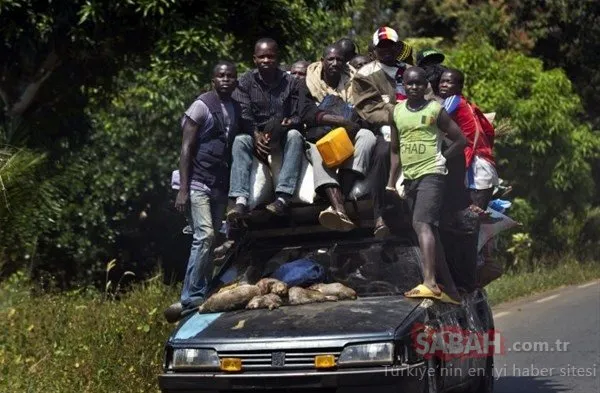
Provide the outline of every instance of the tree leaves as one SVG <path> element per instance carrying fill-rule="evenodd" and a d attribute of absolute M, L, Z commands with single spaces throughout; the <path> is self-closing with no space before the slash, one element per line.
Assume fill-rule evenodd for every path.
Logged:
<path fill-rule="evenodd" d="M 524 198 L 534 209 L 535 215 L 528 214 L 528 219 L 523 221 L 539 240 L 550 237 L 552 228 L 546 223 L 568 210 L 581 219 L 592 198 L 594 190 L 591 168 L 592 161 L 600 154 L 600 137 L 585 121 L 581 101 L 563 70 L 559 69 L 544 70 L 542 61 L 511 50 L 496 51 L 490 44 L 478 42 L 466 42 L 448 54 L 452 65 L 464 71 L 466 76 L 466 94 L 486 110 L 497 112 L 499 119 L 509 118 L 514 131 L 498 140 L 496 151 L 499 175 L 514 186 L 516 196 Z M 552 246 L 551 242 L 543 246 Z"/>

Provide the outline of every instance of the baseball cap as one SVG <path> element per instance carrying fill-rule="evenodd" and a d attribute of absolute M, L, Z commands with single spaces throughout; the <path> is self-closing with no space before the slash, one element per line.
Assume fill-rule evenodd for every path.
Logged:
<path fill-rule="evenodd" d="M 400 42 L 399 37 L 396 31 L 388 27 L 384 26 L 378 29 L 373 35 L 373 44 L 375 47 L 383 40 L 390 40 L 394 42 Z"/>
<path fill-rule="evenodd" d="M 441 64 L 445 59 L 445 55 L 441 51 L 431 48 L 427 48 L 429 49 L 424 49 L 419 51 L 416 56 L 416 60 L 417 66 L 421 66 L 424 60 L 427 58 L 428 62 L 431 62 L 431 64 Z"/>

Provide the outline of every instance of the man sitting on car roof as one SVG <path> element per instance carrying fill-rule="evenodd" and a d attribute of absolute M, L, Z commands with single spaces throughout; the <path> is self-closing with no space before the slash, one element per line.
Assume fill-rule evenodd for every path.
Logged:
<path fill-rule="evenodd" d="M 347 215 L 344 206 L 344 199 L 350 192 L 356 180 L 365 176 L 369 167 L 372 152 L 376 139 L 372 132 L 361 127 L 356 121 L 360 120 L 357 113 L 352 120 L 352 108 L 351 85 L 352 73 L 343 56 L 344 52 L 339 44 L 332 44 L 324 49 L 321 61 L 313 63 L 308 67 L 306 80 L 300 84 L 299 112 L 303 121 L 308 127 L 305 133 L 309 148 L 308 153 L 313 167 L 315 191 L 326 195 L 331 205 L 319 214 L 319 223 L 329 229 L 343 231 L 353 230 L 356 226 Z M 354 144 L 354 153 L 339 168 L 327 168 L 315 143 L 330 131 L 331 127 L 324 126 L 340 126 L 345 128 Z M 342 116 L 345 111 L 349 117 Z M 338 113 L 333 111 L 334 106 Z"/>
<path fill-rule="evenodd" d="M 266 163 L 269 155 L 276 152 L 282 156 L 282 166 L 275 192 L 275 200 L 266 206 L 266 210 L 277 216 L 287 215 L 290 201 L 296 189 L 301 167 L 304 141 L 298 129 L 300 119 L 295 112 L 297 105 L 293 100 L 297 95 L 297 79 L 279 68 L 278 57 L 279 50 L 277 42 L 269 37 L 256 41 L 253 58 L 257 69 L 249 71 L 240 77 L 238 88 L 232 95 L 240 102 L 245 133 L 237 136 L 233 142 L 230 190 L 229 195 L 234 205 L 227 213 L 227 220 L 234 221 L 246 215 L 251 185 L 249 179 L 254 155 Z"/>

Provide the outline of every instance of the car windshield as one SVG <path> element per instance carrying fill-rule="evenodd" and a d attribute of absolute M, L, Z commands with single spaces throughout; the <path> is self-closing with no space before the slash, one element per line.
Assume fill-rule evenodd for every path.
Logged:
<path fill-rule="evenodd" d="M 419 262 L 419 252 L 417 247 L 401 242 L 342 242 L 329 245 L 302 245 L 282 247 L 253 248 L 246 253 L 242 252 L 232 265 L 224 268 L 220 279 L 225 283 L 239 281 L 253 283 L 264 277 L 268 277 L 283 264 L 300 259 L 310 259 L 322 265 L 326 272 L 326 282 L 339 282 L 355 290 L 360 297 L 394 295 L 401 294 L 408 290 L 421 281 L 421 270 Z"/>

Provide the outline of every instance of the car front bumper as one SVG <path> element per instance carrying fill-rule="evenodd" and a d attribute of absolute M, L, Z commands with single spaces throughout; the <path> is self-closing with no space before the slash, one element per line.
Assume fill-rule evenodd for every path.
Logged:
<path fill-rule="evenodd" d="M 399 391 L 398 387 L 402 386 L 402 392 L 420 392 L 423 385 L 426 381 L 425 365 L 420 363 L 412 366 L 396 366 L 328 371 L 292 371 L 270 372 L 248 372 L 236 374 L 209 372 L 191 372 L 165 373 L 159 376 L 159 385 L 162 393 L 210 393 L 238 391 L 289 391 L 293 392 L 316 391 L 343 393 L 373 392 L 382 393 Z"/>

